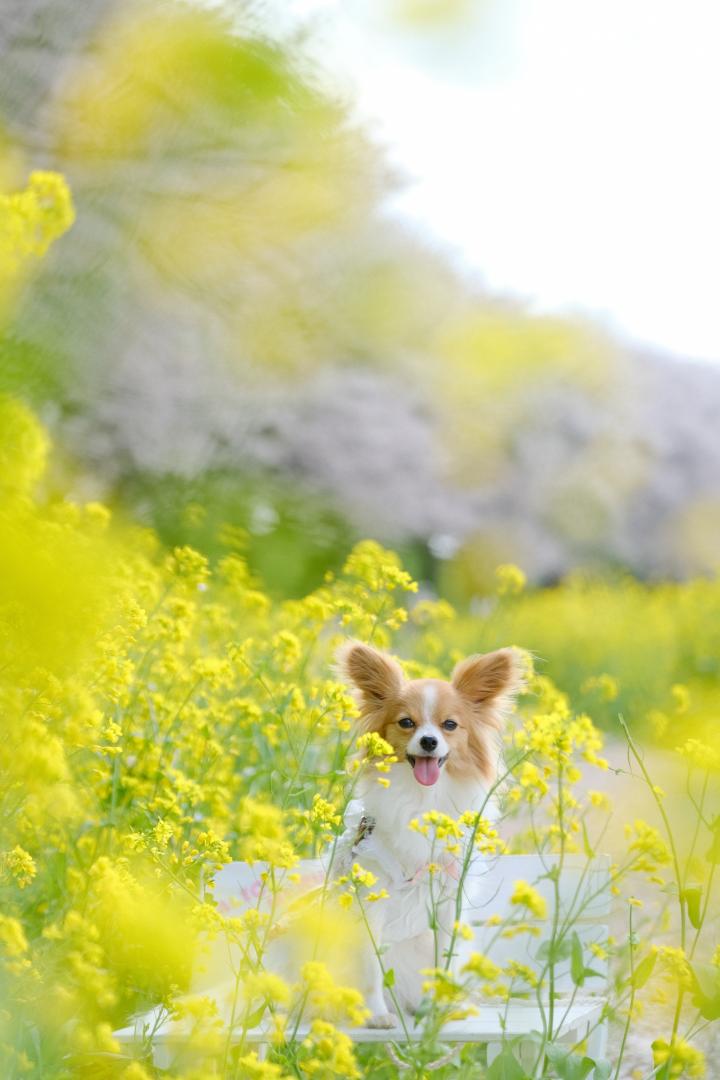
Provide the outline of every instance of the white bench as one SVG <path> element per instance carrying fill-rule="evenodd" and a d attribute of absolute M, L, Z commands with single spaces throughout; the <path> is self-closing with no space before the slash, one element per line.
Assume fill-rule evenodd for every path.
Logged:
<path fill-rule="evenodd" d="M 587 1039 L 587 1054 L 597 1061 L 605 1057 L 607 1030 L 604 1008 L 607 1000 L 607 964 L 589 951 L 590 944 L 606 945 L 610 907 L 610 862 L 606 855 L 589 861 L 577 855 L 565 856 L 560 873 L 559 856 L 510 855 L 478 860 L 468 880 L 463 918 L 475 930 L 472 942 L 460 938 L 456 945 L 459 966 L 471 951 L 485 953 L 501 967 L 513 959 L 541 973 L 543 944 L 549 941 L 555 910 L 555 886 L 548 873 L 558 872 L 559 924 L 567 920 L 576 936 L 574 980 L 573 961 L 566 948 L 554 964 L 555 1004 L 551 1038 L 571 1045 Z M 537 1035 L 547 1033 L 550 1013 L 546 979 L 539 999 L 480 1004 L 478 1016 L 445 1024 L 441 1037 L 445 1043 L 486 1043 L 489 1063 L 510 1040 L 527 1040 L 530 1055 L 537 1046 Z M 187 1021 L 161 1020 L 160 1010 L 151 1010 L 114 1035 L 120 1043 L 127 1045 L 145 1040 L 151 1030 L 155 1064 L 168 1068 L 188 1038 Z M 256 906 L 261 891 L 262 864 L 230 863 L 217 874 L 214 896 L 221 911 L 229 915 Z M 498 937 L 497 928 L 485 925 L 489 916 L 497 914 L 504 918 L 513 910 L 510 900 L 516 880 L 524 880 L 534 886 L 547 902 L 548 916 L 545 920 L 522 919 L 537 926 L 540 935 L 521 934 L 510 938 Z M 406 1029 L 379 1030 L 364 1028 L 345 1029 L 356 1043 L 398 1043 L 421 1037 L 423 1031 L 409 1017 Z M 300 864 L 304 886 L 323 882 L 324 872 L 318 859 Z M 268 1042 L 268 1030 L 261 1026 L 244 1033 L 243 1042 L 262 1046 Z M 578 946 L 582 949 L 583 966 L 594 971 L 577 984 Z M 300 1040 L 307 1034 L 308 1024 L 300 1024 L 296 1034 Z M 194 988 L 198 993 L 207 993 L 209 988 L 199 985 Z M 219 945 L 228 954 L 226 942 Z M 241 1037 L 230 1034 L 231 1042 Z"/>

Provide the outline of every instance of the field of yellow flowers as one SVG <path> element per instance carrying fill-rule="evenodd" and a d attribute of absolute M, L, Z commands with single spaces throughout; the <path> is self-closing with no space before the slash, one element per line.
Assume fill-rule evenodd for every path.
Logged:
<path fill-rule="evenodd" d="M 442 1020 L 519 998 L 550 1002 L 531 1064 L 516 1057 L 511 1039 L 497 1062 L 488 1067 L 482 1048 L 464 1047 L 433 1072 L 439 1077 L 620 1079 L 637 1030 L 648 1036 L 643 1077 L 717 1076 L 704 1054 L 720 1017 L 720 941 L 712 883 L 720 857 L 720 748 L 710 701 L 716 671 L 701 671 L 699 713 L 690 704 L 696 689 L 658 676 L 663 650 L 649 648 L 679 611 L 693 638 L 685 647 L 712 651 L 717 634 L 718 583 L 648 587 L 622 581 L 599 591 L 577 583 L 526 595 L 518 568 L 499 567 L 497 596 L 487 614 L 459 619 L 444 600 L 423 599 L 395 556 L 370 540 L 356 546 L 340 572 L 303 599 L 272 601 L 247 567 L 241 533 L 225 530 L 226 555 L 213 565 L 191 547 L 165 551 L 151 531 L 112 517 L 105 506 L 41 494 L 50 443 L 40 422 L 22 403 L 7 397 L 0 402 L 0 617 L 3 736 L 0 745 L 0 1054 L 2 1078 L 155 1077 L 301 1078 L 422 1077 L 442 1058 Z M 611 851 L 616 933 L 585 952 L 571 920 L 552 922 L 550 943 L 532 968 L 474 953 L 459 972 L 446 962 L 426 973 L 425 1035 L 411 1046 L 356 1048 L 346 1030 L 366 1019 L 362 998 L 319 959 L 306 962 L 294 983 L 268 971 L 264 960 L 274 934 L 273 913 L 292 886 L 300 859 L 333 853 L 358 773 L 369 769 L 379 783 L 390 783 L 387 744 L 354 738 L 355 703 L 333 669 L 336 648 L 348 635 L 399 653 L 409 676 L 446 675 L 459 656 L 493 646 L 495 638 L 541 655 L 562 678 L 534 673 L 529 653 L 527 689 L 506 737 L 505 764 L 498 792 L 508 824 L 432 815 L 415 827 L 433 831 L 439 849 L 462 847 L 466 866 L 474 850 L 553 853 L 559 860 Z M 570 957 L 576 991 L 595 961 L 609 962 L 612 1036 L 607 1060 L 591 1060 L 584 1045 L 560 1046 L 552 990 L 555 966 Z M 0 235 L 4 280 L 13 281 L 71 220 L 70 202 L 60 179 L 41 174 L 5 210 L 12 227 Z M 238 951 L 232 995 L 233 1038 L 209 997 L 186 995 L 199 941 L 226 934 Z M 150 1037 L 127 1050 L 112 1035 L 130 1016 L 160 1003 L 164 1014 L 191 1019 L 190 1053 L 167 1070 L 154 1064 Z M 213 902 L 212 875 L 231 859 L 262 864 L 271 906 L 227 916 Z M 354 911 L 383 901 L 362 866 L 336 886 L 337 903 L 318 926 L 306 910 L 306 930 L 345 943 L 358 931 Z M 517 881 L 510 910 L 497 917 L 498 935 L 530 935 L 549 912 L 532 883 Z M 275 1035 L 264 1059 L 244 1038 L 249 1029 L 270 1016 Z M 624 738 L 623 755 L 607 760 L 594 710 Z M 665 790 L 654 774 L 650 739 L 664 745 Z M 632 785 L 632 805 L 612 807 L 614 781 Z M 610 647 L 627 662 L 609 672 L 605 663 Z M 578 628 L 571 640 L 557 629 L 561 618 Z M 469 931 L 459 918 L 455 938 Z"/>

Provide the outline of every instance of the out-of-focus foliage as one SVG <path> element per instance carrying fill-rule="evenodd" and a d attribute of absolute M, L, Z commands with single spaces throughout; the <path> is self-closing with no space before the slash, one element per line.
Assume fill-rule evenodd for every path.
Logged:
<path fill-rule="evenodd" d="M 37 501 L 33 496 L 46 445 L 45 434 L 25 407 L 3 400 L 2 457 L 17 482 L 2 508 L 0 555 L 5 568 L 0 596 L 0 628 L 5 660 L 0 678 L 4 731 L 0 762 L 2 809 L 0 816 L 0 982 L 4 1007 L 0 1016 L 0 1055 L 7 1075 L 66 1076 L 88 1055 L 115 1048 L 109 1032 L 138 1004 L 170 999 L 188 980 L 195 931 L 213 925 L 213 907 L 202 903 L 202 875 L 227 860 L 230 851 L 292 867 L 300 850 L 312 851 L 328 823 L 314 811 L 313 797 L 337 798 L 341 792 L 353 701 L 326 673 L 334 644 L 352 632 L 387 643 L 406 615 L 399 601 L 413 583 L 394 557 L 370 542 L 355 551 L 341 577 L 305 600 L 272 607 L 238 554 L 224 557 L 211 577 L 206 558 L 188 547 L 166 556 L 151 534 L 109 526 L 109 513 L 100 505 Z M 335 763 L 326 759 L 329 744 L 334 745 Z"/>
<path fill-rule="evenodd" d="M 0 631 L 5 659 L 0 678 L 4 730 L 0 754 L 0 1058 L 5 1076 L 62 1080 L 87 1074 L 138 1080 L 160 1076 L 289 1077 L 369 1077 L 391 1067 L 381 1046 L 358 1054 L 338 1025 L 363 1023 L 367 1014 L 358 990 L 337 983 L 330 958 L 345 954 L 363 928 L 346 910 L 384 901 L 371 875 L 357 865 L 299 918 L 300 941 L 322 941 L 328 950 L 303 963 L 297 983 L 278 976 L 266 956 L 276 925 L 263 907 L 228 916 L 216 908 L 207 881 L 227 859 L 262 860 L 274 911 L 291 896 L 298 857 L 333 852 L 355 779 L 363 768 L 384 785 L 394 780 L 382 746 L 352 755 L 355 702 L 330 673 L 335 647 L 348 635 L 403 652 L 410 676 L 445 674 L 460 654 L 454 613 L 447 603 L 414 598 L 416 587 L 395 556 L 370 540 L 357 546 L 338 575 L 303 599 L 273 604 L 238 553 L 211 565 L 189 546 L 167 553 L 150 532 L 115 524 L 103 506 L 37 496 L 48 438 L 26 407 L 4 398 L 0 439 L 6 471 L 14 480 L 0 510 L 0 561 L 11 569 L 0 590 Z M 660 788 L 648 778 L 648 791 L 660 808 L 657 826 L 633 814 L 611 884 L 630 915 L 629 940 L 603 937 L 585 948 L 574 940 L 574 918 L 553 926 L 551 947 L 520 966 L 474 952 L 459 972 L 443 967 L 426 972 L 425 1032 L 408 1052 L 417 1076 L 436 1058 L 442 1020 L 542 994 L 556 962 L 572 949 L 578 986 L 599 962 L 609 961 L 614 982 L 611 1012 L 621 1030 L 639 1022 L 638 999 L 653 1002 L 655 1060 L 673 1063 L 674 1075 L 701 1076 L 704 1058 L 688 1031 L 698 1008 L 711 1019 L 718 995 L 715 921 L 708 905 L 716 856 L 710 821 L 720 765 L 714 731 L 706 743 L 690 725 L 688 691 L 677 687 L 673 708 L 687 717 L 672 735 L 675 774 L 686 765 L 697 817 L 693 843 L 673 860 Z M 523 826 L 511 848 L 565 857 L 592 857 L 610 822 L 602 738 L 587 714 L 573 711 L 567 697 L 547 676 L 530 676 L 530 694 L 507 737 L 506 804 Z M 134 1010 L 157 1004 L 191 1026 L 169 1070 L 152 1065 L 149 1034 L 127 1053 L 112 1036 Z M 486 855 L 507 850 L 494 825 L 469 810 L 456 819 L 430 812 L 411 826 L 434 836 L 439 859 L 456 858 L 465 836 Z M 201 936 L 229 935 L 241 958 L 229 984 L 184 996 Z M 509 563 L 497 569 L 502 607 L 475 623 L 473 649 L 485 644 L 508 608 L 525 603 L 552 638 L 554 612 L 538 598 L 523 598 L 524 574 Z M 531 938 L 550 914 L 537 882 L 516 881 L 509 910 L 492 917 L 498 936 Z M 235 1051 L 224 1026 L 232 1012 L 236 1038 L 270 1013 L 277 1033 L 267 1063 L 243 1044 Z M 483 1075 L 477 1048 L 470 1046 L 439 1077 Z M 619 698 L 615 680 L 602 672 L 582 690 L 588 702 Z M 554 1053 L 554 1030 L 562 1014 L 551 1006 L 538 1055 Z M 313 1010 L 308 1036 L 293 1036 L 306 1008 Z M 691 586 L 677 586 L 692 611 L 702 606 Z M 473 931 L 459 921 L 453 931 L 453 945 Z M 680 783 L 683 817 L 695 812 Z M 562 665 L 567 641 L 558 641 L 553 659 Z M 569 591 L 565 604 L 577 611 L 577 597 Z M 630 590 L 619 601 L 629 616 Z M 548 1075 L 539 1056 L 536 1076 Z"/>
<path fill-rule="evenodd" d="M 510 557 L 520 559 L 531 578 L 557 576 L 574 563 L 614 561 L 654 572 L 714 568 L 717 519 L 716 378 L 702 369 L 632 363 L 595 334 L 567 321 L 539 319 L 471 292 L 442 261 L 378 213 L 386 176 L 381 157 L 303 60 L 297 41 L 272 41 L 249 6 L 228 19 L 195 4 L 10 1 L 0 23 L 0 104 L 8 115 L 0 169 L 1 388 L 34 400 L 62 440 L 63 466 L 45 474 L 49 438 L 31 411 L 10 393 L 0 397 L 0 708 L 0 1067 L 9 1080 L 100 1075 L 145 1080 L 156 1075 L 147 1044 L 124 1057 L 111 1032 L 135 1010 L 156 1003 L 196 1023 L 190 1051 L 226 1077 L 360 1077 L 391 1068 L 381 1049 L 356 1053 L 338 1024 L 364 1021 L 361 996 L 314 958 L 291 986 L 265 965 L 272 921 L 259 910 L 227 919 L 215 907 L 207 881 L 228 858 L 264 861 L 273 902 L 284 903 L 298 858 L 333 850 L 359 770 L 392 784 L 388 761 L 351 756 L 355 704 L 331 673 L 335 645 L 348 634 L 404 653 L 410 675 L 446 675 L 461 654 L 514 641 L 546 662 L 507 737 L 506 805 L 519 819 L 513 849 L 592 859 L 612 835 L 599 721 L 616 725 L 619 712 L 666 747 L 667 796 L 628 731 L 634 809 L 639 784 L 654 808 L 652 824 L 634 814 L 611 879 L 630 915 L 620 937 L 594 942 L 585 959 L 571 921 L 553 927 L 549 949 L 524 968 L 475 954 L 461 972 L 427 972 L 425 1033 L 407 1053 L 418 1077 L 436 1057 L 440 1023 L 450 1014 L 538 995 L 568 949 L 579 988 L 588 963 L 609 960 L 622 1046 L 646 999 L 652 1004 L 656 1076 L 702 1076 L 705 1065 L 694 1030 L 720 1011 L 720 960 L 711 897 L 718 856 L 716 693 L 719 597 L 715 579 L 644 587 L 628 580 L 569 579 L 553 590 L 533 591 Z M 228 996 L 243 1006 L 241 1033 L 270 1011 L 278 1028 L 271 1061 L 230 1045 L 218 1014 L 230 1001 L 183 997 L 199 937 L 227 933 L 243 956 Z M 338 557 L 364 529 L 430 550 L 448 594 L 486 596 L 473 617 L 457 618 L 449 603 L 421 596 L 398 558 L 371 539 Z M 333 910 L 301 923 L 306 938 L 345 948 L 360 928 L 341 907 L 384 902 L 363 867 L 352 867 Z M 437 815 L 413 822 L 451 855 L 472 827 L 471 849 L 500 853 L 506 846 L 491 823 L 461 813 L 457 820 Z M 548 909 L 533 882 L 518 881 L 497 933 L 530 938 Z M 587 1072 L 586 1062 L 555 1045 L 553 990 L 535 1073 L 551 1060 Z M 437 1076 L 478 1076 L 472 1046 Z M 276 600 L 270 592 L 294 593 L 335 566 L 319 587 L 297 600 Z M 292 1034 L 307 1001 L 316 1011 L 306 1039 Z M 130 506 L 160 526 L 162 537 L 131 522 Z M 72 231 L 73 207 L 56 165 L 67 169 L 79 213 Z M 118 495 L 117 520 L 91 493 Z M 458 922 L 452 942 L 473 931 Z"/>
<path fill-rule="evenodd" d="M 244 2 L 225 12 L 171 0 L 93 0 L 81 8 L 58 0 L 16 2 L 0 36 L 0 106 L 7 124 L 5 187 L 21 187 L 23 162 L 53 164 L 68 173 L 79 217 L 24 298 L 0 348 L 0 387 L 30 397 L 83 468 L 73 481 L 79 494 L 133 500 L 133 509 L 168 535 L 163 478 L 188 486 L 207 506 L 221 475 L 235 473 L 235 523 L 251 529 L 258 488 L 269 490 L 267 519 L 296 520 L 297 571 L 283 581 L 302 592 L 329 548 L 311 526 L 316 515 L 339 524 L 334 562 L 340 562 L 347 534 L 376 536 L 444 558 L 454 554 L 475 593 L 498 561 L 513 557 L 536 580 L 553 580 L 575 566 L 622 565 L 646 576 L 713 572 L 717 561 L 720 454 L 715 433 L 720 381 L 714 369 L 633 356 L 576 321 L 533 317 L 519 306 L 496 301 L 461 279 L 443 258 L 387 215 L 382 200 L 397 181 L 328 78 L 309 61 L 299 37 L 274 35 L 260 8 Z M 442 6 L 449 25 L 462 25 L 462 5 L 397 4 L 393 14 L 427 30 Z M 255 541 L 276 565 L 286 559 L 287 530 L 263 525 Z M 191 539 L 177 512 L 173 542 Z"/>
<path fill-rule="evenodd" d="M 492 649 L 509 641 L 520 643 L 550 669 L 553 679 L 567 691 L 580 709 L 588 711 L 602 726 L 617 730 L 617 713 L 630 717 L 660 744 L 674 744 L 681 737 L 712 738 L 717 727 L 720 684 L 720 580 L 700 578 L 682 584 L 670 582 L 647 585 L 624 575 L 602 580 L 575 575 L 557 587 L 524 591 L 514 597 L 488 597 L 478 605 L 476 617 L 459 619 L 444 635 L 461 651 Z"/>

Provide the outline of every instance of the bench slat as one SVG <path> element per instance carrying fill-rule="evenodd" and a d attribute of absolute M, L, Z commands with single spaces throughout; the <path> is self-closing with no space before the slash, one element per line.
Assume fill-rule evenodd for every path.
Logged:
<path fill-rule="evenodd" d="M 504 1006 L 482 1008 L 480 1015 L 465 1020 L 448 1022 L 441 1030 L 441 1041 L 463 1043 L 490 1042 L 502 1039 L 504 1029 L 507 1037 L 526 1035 L 534 1031 L 543 1032 L 543 1015 L 538 1006 L 528 1003 L 512 1003 L 505 1012 Z M 560 1000 L 556 1005 L 556 1022 L 567 1013 L 559 1035 L 582 1035 L 585 1028 L 598 1020 L 603 1005 L 598 999 L 573 1004 L 570 1008 Z M 401 1027 L 389 1029 L 352 1028 L 338 1027 L 358 1043 L 405 1042 L 407 1036 Z M 169 1045 L 186 1042 L 192 1029 L 187 1023 L 176 1022 L 162 1025 L 152 1041 L 156 1045 Z M 114 1037 L 122 1044 L 135 1043 L 141 1039 L 143 1025 L 151 1022 L 151 1014 L 147 1014 L 134 1024 L 114 1033 Z M 268 1042 L 269 1030 L 261 1027 L 247 1031 L 244 1041 L 255 1044 Z M 412 1028 L 412 1021 L 408 1021 L 410 1039 L 421 1039 L 423 1030 Z M 310 1024 L 304 1023 L 298 1027 L 297 1037 L 302 1040 L 308 1033 Z M 231 1038 L 231 1043 L 240 1041 L 240 1034 Z"/>

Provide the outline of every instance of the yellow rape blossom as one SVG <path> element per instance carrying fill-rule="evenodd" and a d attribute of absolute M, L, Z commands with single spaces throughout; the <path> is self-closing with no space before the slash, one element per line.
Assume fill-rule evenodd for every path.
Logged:
<path fill-rule="evenodd" d="M 531 913 L 538 919 L 543 919 L 547 918 L 547 902 L 535 888 L 527 882 L 523 880 L 515 880 L 513 892 L 510 898 L 511 904 L 524 908 Z"/>
<path fill-rule="evenodd" d="M 477 952 L 472 952 L 462 968 L 463 973 L 471 974 L 487 982 L 493 982 L 502 975 L 502 970 L 499 966 L 486 956 Z"/>
<path fill-rule="evenodd" d="M 238 1058 L 238 1065 L 240 1073 L 245 1080 L 283 1080 L 287 1076 L 279 1065 L 264 1060 L 259 1058 L 257 1052 L 253 1051 Z"/>
<path fill-rule="evenodd" d="M 625 834 L 629 841 L 628 850 L 636 855 L 635 865 L 636 869 L 650 874 L 654 873 L 658 866 L 671 862 L 671 854 L 669 848 L 657 829 L 640 819 L 636 819 L 632 825 L 625 825 Z"/>
<path fill-rule="evenodd" d="M 706 1076 L 706 1068 L 704 1055 L 698 1049 L 693 1047 L 682 1039 L 676 1038 L 670 1043 L 664 1040 L 658 1039 L 652 1043 L 653 1063 L 656 1069 L 669 1064 L 668 1077 L 677 1078 L 684 1076 L 691 1078 L 700 1078 Z"/>
<path fill-rule="evenodd" d="M 363 1023 L 369 1015 L 369 1011 L 364 1005 L 362 994 L 356 988 L 338 985 L 333 978 L 327 966 L 320 961 L 311 961 L 304 964 L 301 971 L 301 987 L 307 1001 L 310 1013 L 332 1020 L 357 1026 Z"/>
<path fill-rule="evenodd" d="M 0 948 L 9 958 L 18 958 L 28 951 L 28 943 L 22 925 L 16 918 L 0 914 Z"/>
<path fill-rule="evenodd" d="M 513 564 L 502 564 L 496 567 L 495 573 L 497 584 L 497 593 L 502 596 L 519 594 L 525 587 L 527 580 L 525 573 L 517 566 Z"/>
<path fill-rule="evenodd" d="M 75 216 L 70 192 L 64 178 L 55 172 L 35 171 L 30 176 L 27 188 L 18 193 L 0 195 L 0 296 L 16 282 L 30 260 L 45 255 L 50 245 L 72 225 Z"/>
<path fill-rule="evenodd" d="M 29 885 L 37 874 L 37 866 L 31 855 L 17 844 L 11 851 L 6 852 L 0 861 L 0 866 L 4 865 L 14 878 L 21 889 Z"/>
<path fill-rule="evenodd" d="M 317 1019 L 312 1022 L 309 1036 L 303 1041 L 303 1046 L 308 1053 L 303 1059 L 302 1064 L 304 1071 L 310 1076 L 323 1080 L 338 1077 L 348 1080 L 358 1080 L 361 1076 L 354 1053 L 352 1041 L 348 1035 L 339 1031 L 329 1022 Z"/>

